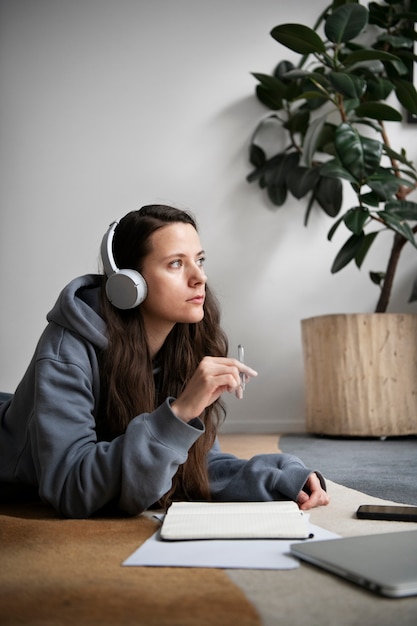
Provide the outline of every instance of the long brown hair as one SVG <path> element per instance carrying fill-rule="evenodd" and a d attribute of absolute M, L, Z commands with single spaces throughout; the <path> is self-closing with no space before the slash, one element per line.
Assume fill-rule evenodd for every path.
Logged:
<path fill-rule="evenodd" d="M 149 351 L 140 306 L 132 310 L 119 310 L 112 306 L 105 295 L 103 278 L 102 299 L 102 315 L 107 325 L 108 347 L 101 359 L 104 405 L 98 426 L 99 436 L 103 438 L 113 438 L 125 432 L 129 423 L 136 415 L 146 412 L 151 412 L 169 396 L 178 397 L 204 356 L 227 356 L 228 347 L 227 339 L 220 325 L 220 313 L 217 300 L 207 284 L 203 320 L 197 323 L 177 323 L 166 339 L 153 363 Z M 171 223 L 180 222 L 190 224 L 197 230 L 195 219 L 189 212 L 164 205 L 149 205 L 126 215 L 116 227 L 113 242 L 113 253 L 117 267 L 141 271 L 144 259 L 150 251 L 150 237 L 158 229 Z M 190 449 L 187 460 L 179 469 L 174 477 L 171 490 L 159 501 L 165 508 L 174 499 L 210 499 L 209 484 L 206 465 L 206 456 L 214 442 L 219 425 L 225 414 L 223 403 L 217 399 L 200 417 L 205 426 L 205 432 Z"/>

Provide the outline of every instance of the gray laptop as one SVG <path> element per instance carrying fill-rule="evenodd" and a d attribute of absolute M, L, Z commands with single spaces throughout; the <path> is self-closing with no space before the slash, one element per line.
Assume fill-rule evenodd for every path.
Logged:
<path fill-rule="evenodd" d="M 382 595 L 395 598 L 417 595 L 417 530 L 394 532 L 373 535 L 349 537 L 291 544 L 291 553 L 301 559 Z"/>

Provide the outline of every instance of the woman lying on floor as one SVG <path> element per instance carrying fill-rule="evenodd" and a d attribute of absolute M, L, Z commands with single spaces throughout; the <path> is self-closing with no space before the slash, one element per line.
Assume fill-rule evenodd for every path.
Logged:
<path fill-rule="evenodd" d="M 65 287 L 47 318 L 48 323 L 26 373 L 12 398 L 0 406 L 0 482 L 35 485 L 41 498 L 52 505 L 62 517 L 87 518 L 109 503 L 134 516 L 155 505 L 166 508 L 174 500 L 258 501 L 286 499 L 296 501 L 302 510 L 329 503 L 322 475 L 307 468 L 298 458 L 287 454 L 260 454 L 247 461 L 221 452 L 216 437 L 224 412 L 221 396 L 226 391 L 242 397 L 242 382 L 248 382 L 257 372 L 235 359 L 227 357 L 227 340 L 220 326 L 218 305 L 206 281 L 204 255 L 194 219 L 189 213 L 167 206 L 153 205 L 131 212 L 110 227 L 101 244 L 104 275 L 88 275 L 75 279 Z"/>

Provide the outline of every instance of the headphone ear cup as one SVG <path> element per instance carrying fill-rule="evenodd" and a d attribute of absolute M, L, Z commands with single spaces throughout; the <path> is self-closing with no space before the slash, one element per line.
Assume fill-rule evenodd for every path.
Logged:
<path fill-rule="evenodd" d="M 145 280 L 139 272 L 129 269 L 123 269 L 111 274 L 108 278 L 106 284 L 106 294 L 111 303 L 117 308 L 126 310 L 134 308 L 143 302 L 147 294 L 147 285 Z"/>

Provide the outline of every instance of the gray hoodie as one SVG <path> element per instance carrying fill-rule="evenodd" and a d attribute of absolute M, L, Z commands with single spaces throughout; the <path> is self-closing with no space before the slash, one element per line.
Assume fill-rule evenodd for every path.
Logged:
<path fill-rule="evenodd" d="M 48 324 L 40 339 L 31 362 L 12 399 L 0 405 L 0 482 L 17 483 L 36 486 L 42 499 L 52 505 L 61 516 L 79 518 L 88 517 L 108 503 L 115 502 L 120 509 L 132 515 L 141 513 L 161 498 L 169 489 L 178 467 L 186 461 L 189 449 L 204 432 L 204 425 L 198 418 L 187 424 L 177 418 L 170 409 L 170 397 L 154 411 L 133 417 L 124 434 L 110 441 L 97 441 L 96 419 L 100 402 L 100 382 L 98 355 L 107 345 L 106 326 L 99 314 L 100 275 L 87 275 L 73 280 L 61 293 L 55 305 L 47 317 Z M 207 457 L 212 498 L 221 501 L 259 501 L 296 498 L 311 473 L 298 458 L 287 454 L 258 455 L 247 461 L 221 452 L 217 441 Z M 318 474 L 323 486 L 325 480 Z"/>

